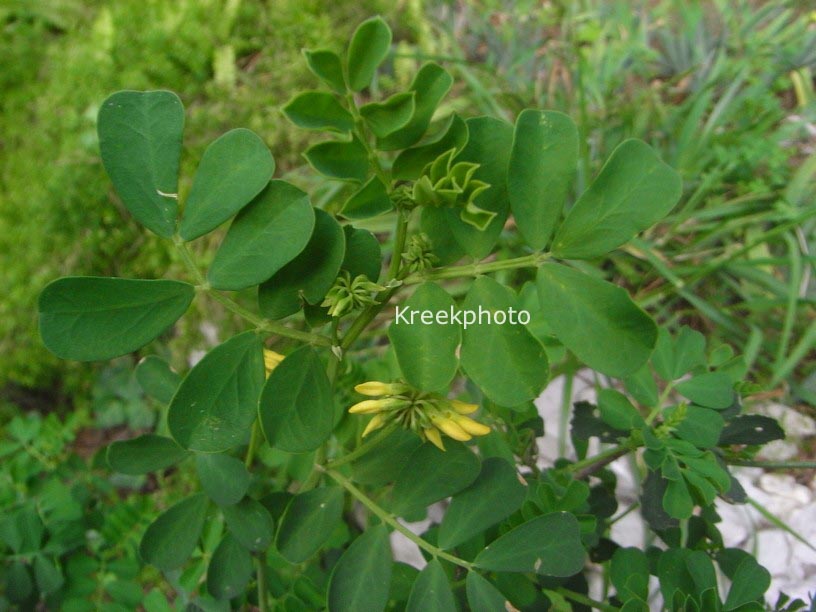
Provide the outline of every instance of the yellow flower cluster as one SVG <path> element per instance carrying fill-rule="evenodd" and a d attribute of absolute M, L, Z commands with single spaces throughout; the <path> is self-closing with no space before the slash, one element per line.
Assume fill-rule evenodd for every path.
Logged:
<path fill-rule="evenodd" d="M 403 383 L 385 383 L 374 381 L 356 385 L 355 390 L 362 395 L 379 398 L 363 400 L 349 408 L 349 413 L 374 415 L 363 432 L 363 437 L 388 424 L 395 422 L 418 433 L 423 439 L 431 442 L 441 450 L 445 450 L 441 433 L 457 441 L 468 441 L 474 436 L 487 435 L 491 431 L 489 427 L 467 416 L 478 409 L 477 405 L 454 400 L 450 400 L 436 394 L 420 393 Z"/>

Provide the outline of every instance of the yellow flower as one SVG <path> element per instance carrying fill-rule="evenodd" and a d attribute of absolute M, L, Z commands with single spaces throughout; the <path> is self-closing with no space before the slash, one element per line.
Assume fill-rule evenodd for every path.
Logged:
<path fill-rule="evenodd" d="M 263 354 L 266 377 L 268 378 L 273 370 L 282 362 L 285 356 L 268 349 L 264 349 Z"/>
<path fill-rule="evenodd" d="M 362 395 L 374 397 L 399 394 L 409 390 L 407 385 L 396 383 L 386 383 L 375 381 L 371 381 L 356 385 L 354 388 L 356 392 Z"/>
<path fill-rule="evenodd" d="M 372 414 L 376 413 L 406 404 L 405 400 L 394 398 L 386 398 L 388 399 L 365 400 L 358 403 L 349 408 L 349 413 L 356 414 Z"/>
<path fill-rule="evenodd" d="M 450 400 L 451 407 L 460 414 L 472 414 L 478 410 L 478 404 L 473 404 L 467 403 L 457 400 Z"/>
<path fill-rule="evenodd" d="M 433 425 L 444 433 L 449 437 L 459 441 L 466 441 L 470 440 L 472 436 L 465 431 L 464 429 L 451 419 L 443 416 L 432 416 L 431 419 Z"/>
<path fill-rule="evenodd" d="M 489 427 L 470 418 L 456 413 L 452 413 L 449 418 L 456 423 L 459 427 L 472 436 L 480 436 L 489 434 L 491 430 Z"/>
<path fill-rule="evenodd" d="M 373 431 L 380 428 L 386 423 L 381 414 L 375 414 L 364 430 L 362 436 L 364 437 Z"/>
<path fill-rule="evenodd" d="M 435 427 L 431 427 L 423 430 L 424 438 L 428 440 L 441 450 L 445 452 L 445 448 L 441 438 L 440 432 Z"/>

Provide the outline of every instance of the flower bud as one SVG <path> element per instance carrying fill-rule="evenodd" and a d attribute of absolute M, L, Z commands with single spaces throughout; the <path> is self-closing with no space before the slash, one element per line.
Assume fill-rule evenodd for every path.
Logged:
<path fill-rule="evenodd" d="M 431 416 L 432 424 L 449 437 L 459 441 L 466 441 L 471 439 L 471 435 L 467 433 L 464 429 L 451 419 L 439 416 Z"/>
<path fill-rule="evenodd" d="M 473 404 L 464 402 L 457 400 L 450 400 L 449 402 L 451 406 L 457 413 L 465 415 L 466 414 L 471 414 L 477 411 L 479 407 L 477 404 Z"/>
<path fill-rule="evenodd" d="M 487 435 L 491 431 L 489 427 L 470 418 L 456 413 L 451 413 L 451 419 L 466 432 L 471 435 L 480 436 Z"/>
<path fill-rule="evenodd" d="M 355 391 L 362 395 L 373 397 L 391 395 L 397 395 L 405 392 L 409 390 L 409 386 L 399 383 L 385 383 L 377 381 L 371 381 L 359 384 L 354 387 Z"/>
<path fill-rule="evenodd" d="M 385 420 L 381 414 L 376 414 L 367 425 L 362 434 L 362 438 L 366 436 L 370 433 L 380 428 L 385 424 Z"/>

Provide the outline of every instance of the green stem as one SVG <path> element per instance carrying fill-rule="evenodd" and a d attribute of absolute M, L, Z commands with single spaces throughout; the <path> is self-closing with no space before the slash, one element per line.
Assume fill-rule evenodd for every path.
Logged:
<path fill-rule="evenodd" d="M 734 459 L 729 459 L 725 461 L 730 465 L 750 467 L 757 467 L 771 470 L 784 469 L 811 469 L 816 468 L 816 461 L 761 461 Z"/>
<path fill-rule="evenodd" d="M 266 563 L 263 554 L 257 558 L 257 583 L 258 607 L 260 612 L 268 612 L 267 589 Z"/>
<path fill-rule="evenodd" d="M 390 189 L 391 182 L 384 170 L 376 153 L 372 148 L 369 142 L 367 131 L 364 121 L 358 110 L 353 94 L 350 93 L 346 95 L 346 100 L 350 111 L 353 117 L 355 126 L 354 132 L 358 139 L 366 150 L 369 162 L 376 175 L 387 189 Z"/>
<path fill-rule="evenodd" d="M 364 506 L 386 524 L 403 535 L 419 547 L 435 557 L 446 560 L 454 564 L 469 570 L 473 569 L 473 564 L 458 557 L 454 556 L 431 544 L 405 527 L 393 516 L 381 507 L 355 486 L 342 474 L 332 469 L 321 468 L 334 480 L 344 488 Z"/>
<path fill-rule="evenodd" d="M 575 474 L 576 478 L 581 479 L 591 474 L 620 457 L 623 456 L 632 450 L 629 445 L 624 444 L 612 447 L 596 455 L 574 463 L 568 466 L 567 470 Z"/>
<path fill-rule="evenodd" d="M 397 216 L 394 245 L 388 273 L 388 280 L 395 279 L 398 275 L 401 263 L 402 254 L 404 249 L 407 236 L 408 219 L 405 213 L 398 211 Z"/>
<path fill-rule="evenodd" d="M 335 460 L 330 462 L 326 465 L 326 469 L 334 469 L 351 462 L 366 454 L 391 434 L 398 426 L 395 422 L 390 425 L 382 429 L 370 438 L 361 444 L 353 451 Z"/>
<path fill-rule="evenodd" d="M 529 255 L 508 259 L 484 263 L 480 262 L 458 266 L 443 268 L 412 274 L 405 279 L 405 284 L 412 284 L 419 283 L 429 280 L 437 280 L 464 277 L 476 276 L 492 272 L 528 267 L 538 267 L 551 258 L 550 253 L 534 253 Z"/>
<path fill-rule="evenodd" d="M 555 591 L 566 598 L 583 605 L 606 612 L 617 612 L 619 608 L 590 598 L 580 593 L 561 587 L 557 587 Z"/>
<path fill-rule="evenodd" d="M 341 341 L 340 345 L 341 349 L 345 352 L 365 329 L 370 322 L 376 317 L 385 306 L 396 291 L 396 287 L 387 290 L 377 297 L 378 302 L 365 309 L 353 322 L 346 332 Z"/>
<path fill-rule="evenodd" d="M 251 468 L 258 445 L 260 441 L 260 429 L 258 419 L 256 418 L 252 426 L 249 444 L 244 462 L 247 469 Z"/>

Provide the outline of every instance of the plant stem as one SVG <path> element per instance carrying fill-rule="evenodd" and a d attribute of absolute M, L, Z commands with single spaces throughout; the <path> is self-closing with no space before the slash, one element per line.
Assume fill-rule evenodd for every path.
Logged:
<path fill-rule="evenodd" d="M 393 250 L 391 260 L 389 265 L 388 278 L 389 281 L 396 278 L 399 272 L 401 261 L 401 257 L 404 249 L 407 236 L 408 219 L 405 213 L 398 210 Z"/>
<path fill-rule="evenodd" d="M 335 470 L 321 467 L 329 476 L 344 488 L 364 506 L 386 524 L 403 535 L 418 546 L 433 556 L 446 560 L 454 564 L 469 570 L 473 569 L 472 563 L 452 555 L 433 545 L 411 531 L 354 485 L 344 476 Z"/>
<path fill-rule="evenodd" d="M 574 473 L 575 478 L 582 479 L 592 474 L 620 457 L 625 455 L 632 450 L 629 446 L 624 444 L 612 447 L 596 455 L 574 463 L 568 466 L 567 470 Z"/>
<path fill-rule="evenodd" d="M 757 467 L 771 470 L 784 469 L 812 469 L 816 468 L 816 461 L 762 461 L 735 459 L 725 460 L 730 465 L 750 467 Z"/>
<path fill-rule="evenodd" d="M 258 607 L 260 612 L 268 612 L 267 599 L 267 587 L 266 564 L 265 560 L 262 556 L 266 553 L 262 553 L 262 555 L 257 557 L 257 583 Z"/>
<path fill-rule="evenodd" d="M 369 439 L 362 443 L 353 451 L 325 465 L 326 469 L 334 469 L 351 462 L 366 454 L 386 438 L 397 428 L 398 424 L 392 423 L 391 425 L 384 428 L 379 431 Z"/>
<path fill-rule="evenodd" d="M 443 268 L 412 274 L 405 279 L 405 284 L 412 284 L 419 283 L 429 280 L 437 280 L 462 277 L 476 276 L 497 271 L 529 267 L 538 267 L 551 258 L 550 253 L 534 253 L 529 255 L 508 259 L 484 263 L 480 262 L 458 266 Z"/>
<path fill-rule="evenodd" d="M 250 439 L 244 463 L 247 469 L 251 467 L 254 460 L 254 456 L 260 441 L 259 431 L 260 432 L 258 419 L 256 418 L 252 425 Z"/>
<path fill-rule="evenodd" d="M 606 612 L 617 612 L 619 608 L 590 598 L 580 593 L 561 587 L 557 587 L 555 591 L 566 598 L 580 604 Z"/>

